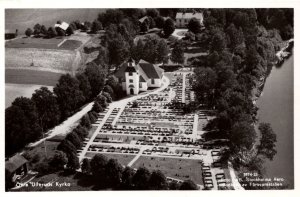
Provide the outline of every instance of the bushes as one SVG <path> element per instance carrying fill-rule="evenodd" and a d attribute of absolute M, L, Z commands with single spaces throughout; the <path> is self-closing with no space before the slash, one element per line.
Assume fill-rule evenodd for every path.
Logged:
<path fill-rule="evenodd" d="M 95 100 L 92 110 L 93 111 L 97 113 L 103 112 L 104 111 L 102 107 L 97 100 L 96 102 Z"/>

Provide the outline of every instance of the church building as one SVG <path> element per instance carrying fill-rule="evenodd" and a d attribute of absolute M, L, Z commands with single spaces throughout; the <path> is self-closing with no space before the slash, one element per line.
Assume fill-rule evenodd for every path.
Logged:
<path fill-rule="evenodd" d="M 140 92 L 147 91 L 148 88 L 154 88 L 161 87 L 164 70 L 159 67 L 158 65 L 154 65 L 150 63 L 143 60 L 140 60 L 136 65 L 132 58 L 129 59 L 129 60 L 121 65 L 119 69 L 115 74 L 123 90 L 126 91 L 127 95 L 135 95 L 139 93 Z"/>

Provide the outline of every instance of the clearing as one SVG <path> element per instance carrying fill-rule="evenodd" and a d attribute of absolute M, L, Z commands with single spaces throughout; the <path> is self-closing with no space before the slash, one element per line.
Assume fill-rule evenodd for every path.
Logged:
<path fill-rule="evenodd" d="M 165 176 L 177 179 L 185 180 L 190 179 L 194 181 L 194 182 L 198 184 L 203 185 L 202 177 L 201 162 L 198 160 L 186 159 L 164 158 L 158 157 L 142 156 L 133 164 L 133 168 L 145 167 L 149 169 L 150 171 L 155 170 L 160 170 Z"/>

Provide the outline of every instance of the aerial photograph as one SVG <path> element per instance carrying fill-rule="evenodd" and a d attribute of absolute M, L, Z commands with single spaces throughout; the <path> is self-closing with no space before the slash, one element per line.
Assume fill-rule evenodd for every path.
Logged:
<path fill-rule="evenodd" d="M 10 8 L 4 9 L 5 106 L 5 192 L 59 191 L 192 190 L 294 190 L 294 12 L 294 8 L 202 8 L 197 8 Z"/>

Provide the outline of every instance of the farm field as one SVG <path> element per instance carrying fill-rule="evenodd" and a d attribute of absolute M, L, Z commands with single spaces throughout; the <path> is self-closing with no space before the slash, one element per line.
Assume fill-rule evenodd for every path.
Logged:
<path fill-rule="evenodd" d="M 76 58 L 76 51 L 64 50 L 38 49 L 30 48 L 5 48 L 5 68 L 28 68 L 36 70 L 39 69 L 44 69 L 49 71 L 60 72 L 64 73 L 75 70 L 77 66 L 73 66 L 74 59 Z"/>
<path fill-rule="evenodd" d="M 149 169 L 150 171 L 155 170 L 160 170 L 165 176 L 183 180 L 190 179 L 194 181 L 194 182 L 198 184 L 203 185 L 202 176 L 201 164 L 199 160 L 187 159 L 164 158 L 158 157 L 142 156 L 136 161 L 132 167 L 134 168 L 145 167 Z"/>
<path fill-rule="evenodd" d="M 14 32 L 17 28 L 20 33 L 18 34 L 23 34 L 28 27 L 33 28 L 34 25 L 38 23 L 47 27 L 52 26 L 59 20 L 69 23 L 76 20 L 84 21 L 88 21 L 92 22 L 97 18 L 98 14 L 105 11 L 105 9 L 5 9 L 5 29 Z"/>
<path fill-rule="evenodd" d="M 41 86 L 41 85 L 48 86 L 55 86 L 59 79 L 62 74 L 63 73 L 58 73 L 46 71 L 39 70 L 23 69 L 5 69 L 5 83 L 20 84 L 30 84 L 32 87 L 34 83 L 35 84 Z M 18 86 L 22 86 L 20 85 L 15 85 Z"/>
<path fill-rule="evenodd" d="M 30 98 L 36 89 L 38 89 L 43 86 L 41 85 L 37 85 L 19 84 L 10 84 L 6 83 L 5 86 L 5 108 L 9 107 L 14 100 L 16 98 L 21 96 Z M 46 86 L 51 90 L 53 90 L 53 86 Z"/>

